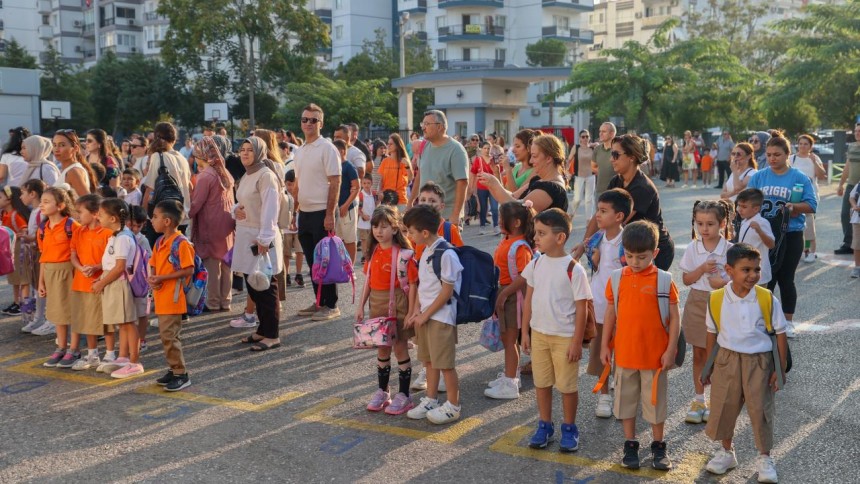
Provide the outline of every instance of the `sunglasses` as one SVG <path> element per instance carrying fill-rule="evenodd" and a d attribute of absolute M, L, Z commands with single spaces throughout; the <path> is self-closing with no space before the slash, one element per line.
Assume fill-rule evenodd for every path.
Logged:
<path fill-rule="evenodd" d="M 580 138 L 585 139 L 587 139 L 591 137 L 588 135 L 581 135 Z"/>
<path fill-rule="evenodd" d="M 615 151 L 611 151 L 610 156 L 611 154 L 611 158 L 615 160 L 619 159 L 622 154 L 621 152 Z"/>
<path fill-rule="evenodd" d="M 479 140 L 478 138 L 472 138 L 471 141 L 476 142 L 480 141 Z"/>
<path fill-rule="evenodd" d="M 302 117 L 301 119 L 301 123 L 306 124 L 316 124 L 320 122 L 320 118 L 315 118 Z"/>
<path fill-rule="evenodd" d="M 754 144 L 758 144 L 760 142 L 758 138 L 756 138 L 748 140 L 748 142 Z"/>
<path fill-rule="evenodd" d="M 145 147 L 143 145 L 135 144 L 130 144 L 130 148 L 134 149 L 135 148 L 141 148 Z"/>

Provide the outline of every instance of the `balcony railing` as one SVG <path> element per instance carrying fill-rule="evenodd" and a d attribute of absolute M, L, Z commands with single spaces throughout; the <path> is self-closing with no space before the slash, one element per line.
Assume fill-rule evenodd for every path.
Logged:
<path fill-rule="evenodd" d="M 498 68 L 504 67 L 504 61 L 496 59 L 470 59 L 466 60 L 462 59 L 450 59 L 446 60 L 441 60 L 437 61 L 439 71 L 440 70 L 462 70 L 475 69 Z"/>
<path fill-rule="evenodd" d="M 320 18 L 324 23 L 331 24 L 332 18 L 332 9 L 316 9 L 314 12 L 316 16 L 320 17 Z"/>
<path fill-rule="evenodd" d="M 594 42 L 594 32 L 591 30 L 562 28 L 557 26 L 542 27 L 542 36 L 545 38 L 553 38 L 566 41 L 580 42 L 590 44 Z"/>
<path fill-rule="evenodd" d="M 426 13 L 427 9 L 427 0 L 399 0 L 398 4 L 398 8 L 399 12 L 422 13 Z"/>
<path fill-rule="evenodd" d="M 157 49 L 161 48 L 163 41 L 161 40 L 151 40 L 147 42 L 147 48 L 150 49 Z"/>
<path fill-rule="evenodd" d="M 594 11 L 594 0 L 542 0 L 542 6 L 547 8 L 552 7 L 564 8 L 585 11 Z"/>
<path fill-rule="evenodd" d="M 490 40 L 499 41 L 504 40 L 504 34 L 505 28 L 502 26 L 498 26 L 482 24 L 469 24 L 465 25 L 456 25 L 441 27 L 438 30 L 438 37 L 440 42 L 445 42 L 459 40 Z"/>
<path fill-rule="evenodd" d="M 469 7 L 482 7 L 499 8 L 504 7 L 504 0 L 439 0 L 439 8 Z"/>
<path fill-rule="evenodd" d="M 157 12 L 153 11 L 151 12 L 145 12 L 144 15 L 144 20 L 146 21 L 167 20 L 167 17 L 159 15 Z"/>

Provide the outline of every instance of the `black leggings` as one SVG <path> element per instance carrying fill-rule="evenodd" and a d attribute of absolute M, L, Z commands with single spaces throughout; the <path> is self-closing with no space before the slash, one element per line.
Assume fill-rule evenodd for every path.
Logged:
<path fill-rule="evenodd" d="M 796 309 L 797 295 L 795 283 L 795 273 L 804 249 L 804 239 L 802 231 L 787 232 L 782 243 L 786 245 L 783 261 L 778 271 L 774 272 L 771 280 L 766 287 L 773 292 L 778 283 L 780 289 L 779 298 L 781 303 L 782 309 L 785 314 L 794 314 Z"/>
<path fill-rule="evenodd" d="M 279 337 L 280 303 L 278 297 L 278 283 L 276 275 L 272 277 L 270 286 L 265 291 L 257 291 L 247 283 L 247 276 L 245 276 L 248 294 L 251 299 L 256 304 L 256 312 L 260 323 L 255 333 L 264 338 L 277 339 Z"/>

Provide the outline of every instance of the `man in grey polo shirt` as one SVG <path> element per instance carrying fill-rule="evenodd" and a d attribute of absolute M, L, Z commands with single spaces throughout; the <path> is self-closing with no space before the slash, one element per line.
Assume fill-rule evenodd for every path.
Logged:
<path fill-rule="evenodd" d="M 735 144 L 728 131 L 723 131 L 721 136 L 717 143 L 717 150 L 716 165 L 718 173 L 718 184 L 715 188 L 722 189 L 724 181 L 731 175 L 730 165 L 730 154 Z"/>
<path fill-rule="evenodd" d="M 594 149 L 594 153 L 593 158 L 598 167 L 598 171 L 595 186 L 595 196 L 598 197 L 607 189 L 610 181 L 615 174 L 611 161 L 611 151 L 612 139 L 615 137 L 617 130 L 614 124 L 610 122 L 604 122 L 599 129 L 599 143 Z"/>

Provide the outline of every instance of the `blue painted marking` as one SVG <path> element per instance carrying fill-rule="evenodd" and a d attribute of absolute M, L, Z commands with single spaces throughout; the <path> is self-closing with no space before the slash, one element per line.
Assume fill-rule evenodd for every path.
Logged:
<path fill-rule="evenodd" d="M 595 479 L 597 476 L 590 476 L 584 479 L 576 479 L 572 477 L 566 477 L 563 470 L 557 470 L 555 474 L 555 480 L 556 484 L 563 484 L 567 483 L 576 484 L 586 484 Z"/>
<path fill-rule="evenodd" d="M 4 386 L 5 387 L 0 388 L 0 392 L 11 395 L 30 391 L 48 384 L 48 381 L 24 381 L 26 382 L 21 382 Z"/>
<path fill-rule="evenodd" d="M 332 438 L 321 446 L 319 450 L 332 455 L 341 455 L 351 450 L 365 440 L 365 438 L 360 436 L 346 434 L 342 434 Z"/>
<path fill-rule="evenodd" d="M 152 413 L 142 414 L 143 418 L 147 420 L 161 420 L 175 418 L 184 415 L 188 413 L 189 407 L 184 405 L 179 405 L 175 411 L 162 415 L 153 415 Z"/>

